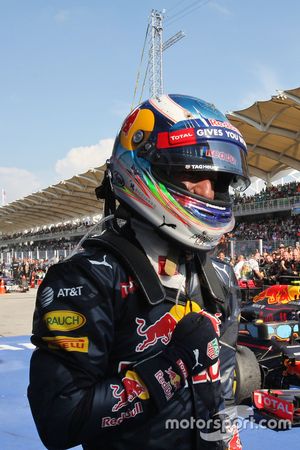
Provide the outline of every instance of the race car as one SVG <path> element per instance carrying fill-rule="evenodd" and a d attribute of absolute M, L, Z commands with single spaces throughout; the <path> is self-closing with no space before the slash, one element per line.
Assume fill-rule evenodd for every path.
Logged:
<path fill-rule="evenodd" d="M 272 423 L 272 427 L 274 430 L 274 418 L 278 423 L 278 430 L 287 429 L 291 426 L 300 425 L 300 389 L 280 390 L 273 390 L 261 389 L 253 392 L 252 399 L 254 410 L 254 415 L 258 420 L 262 418 L 265 419 L 264 424 L 268 427 L 268 423 Z M 285 427 L 283 427 L 283 421 L 285 421 Z"/>
<path fill-rule="evenodd" d="M 299 331 L 300 303 L 300 285 L 273 285 L 260 292 L 242 306 L 239 330 L 234 386 L 236 401 L 240 403 L 247 399 L 251 398 L 252 392 L 258 389 L 288 389 L 292 386 L 300 386 L 300 335 Z"/>
<path fill-rule="evenodd" d="M 3 280 L 3 282 L 5 289 L 6 292 L 10 292 L 12 289 L 14 285 L 14 280 L 10 277 L 6 275 L 2 274 L 0 277 L 0 282 L 1 284 Z"/>
<path fill-rule="evenodd" d="M 2 275 L 1 277 L 0 275 L 0 284 L 3 280 L 3 284 L 5 289 L 5 293 L 20 292 L 27 292 L 28 290 L 28 283 L 26 282 L 22 279 L 18 282 L 11 277 L 6 275 Z"/>

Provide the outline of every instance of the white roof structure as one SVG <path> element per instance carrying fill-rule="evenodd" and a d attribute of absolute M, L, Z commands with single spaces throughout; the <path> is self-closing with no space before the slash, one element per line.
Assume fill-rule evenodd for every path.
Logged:
<path fill-rule="evenodd" d="M 270 181 L 279 172 L 289 168 L 300 171 L 300 87 L 292 90 L 281 91 L 269 100 L 256 102 L 248 108 L 228 113 L 227 116 L 231 123 L 241 131 L 248 145 L 249 155 L 248 159 L 251 175 L 256 176 L 266 181 Z M 105 165 L 103 165 L 44 189 L 0 208 L 0 233 L 7 234 L 37 227 L 95 215 L 101 213 L 103 206 L 103 202 L 96 199 L 95 194 L 95 188 L 100 185 L 105 171 Z"/>
<path fill-rule="evenodd" d="M 0 208 L 0 233 L 9 234 L 27 229 L 31 229 L 40 226 L 49 225 L 85 217 L 91 216 L 102 213 L 103 205 L 103 201 L 96 198 L 95 193 L 95 189 L 101 182 L 106 166 L 106 165 L 89 170 L 82 174 L 73 176 L 72 178 L 60 182 L 47 188 L 10 203 Z"/>
<path fill-rule="evenodd" d="M 280 91 L 268 101 L 258 101 L 248 108 L 241 110 L 228 113 L 227 116 L 231 123 L 239 129 L 245 138 L 249 150 L 248 161 L 250 174 L 271 183 L 274 176 L 280 172 L 290 168 L 300 171 L 300 87 L 292 90 Z"/>

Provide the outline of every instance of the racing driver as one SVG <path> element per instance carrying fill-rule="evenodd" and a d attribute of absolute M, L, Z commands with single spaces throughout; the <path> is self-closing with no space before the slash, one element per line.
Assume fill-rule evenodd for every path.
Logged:
<path fill-rule="evenodd" d="M 232 384 L 239 311 L 238 287 L 230 265 L 213 256 L 213 250 L 223 235 L 234 228 L 234 220 L 228 187 L 242 191 L 250 184 L 246 160 L 247 150 L 242 136 L 212 104 L 191 96 L 165 94 L 144 102 L 131 111 L 118 133 L 101 187 L 96 189 L 97 196 L 105 200 L 105 232 L 84 240 L 78 252 L 50 268 L 38 291 L 34 316 L 32 341 L 36 348 L 31 358 L 28 394 L 33 416 L 42 442 L 50 450 L 60 450 L 80 445 L 86 450 L 128 450 L 133 448 L 147 450 L 241 449 L 240 439 L 224 413 L 233 402 Z M 222 425 L 227 420 L 226 432 Z"/>

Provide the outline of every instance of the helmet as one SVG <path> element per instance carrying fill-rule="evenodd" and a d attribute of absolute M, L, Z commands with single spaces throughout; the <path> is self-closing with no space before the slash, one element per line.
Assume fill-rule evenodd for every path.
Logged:
<path fill-rule="evenodd" d="M 250 183 L 246 159 L 247 152 L 245 142 L 239 130 L 229 123 L 226 117 L 212 105 L 200 99 L 185 95 L 170 94 L 148 99 L 138 106 L 127 116 L 116 139 L 112 155 L 109 162 L 110 175 L 115 196 L 121 202 L 172 238 L 186 246 L 207 250 L 214 248 L 223 234 L 232 230 L 235 225 L 229 193 L 229 187 L 240 190 L 246 189 Z M 195 179 L 200 176 L 214 179 L 215 198 L 211 200 L 188 191 L 184 184 L 176 180 L 185 176 Z"/>

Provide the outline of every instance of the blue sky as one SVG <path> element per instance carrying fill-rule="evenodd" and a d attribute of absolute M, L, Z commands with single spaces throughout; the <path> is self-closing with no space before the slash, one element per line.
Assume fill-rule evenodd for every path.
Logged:
<path fill-rule="evenodd" d="M 152 9 L 166 10 L 164 21 L 164 41 L 181 29 L 187 36 L 163 54 L 164 92 L 191 94 L 212 102 L 224 112 L 244 108 L 258 100 L 267 100 L 279 89 L 291 89 L 299 86 L 300 62 L 299 52 L 300 32 L 299 24 L 300 4 L 297 0 L 253 0 L 249 1 L 227 0 L 127 0 L 0 0 L 0 145 L 1 151 L 0 174 L 0 188 L 5 189 L 7 202 L 21 197 L 104 163 L 120 124 L 130 110 L 148 19 Z M 149 87 L 147 83 L 142 98 L 148 98 Z M 137 99 L 140 95 L 143 77 L 142 73 Z"/>

